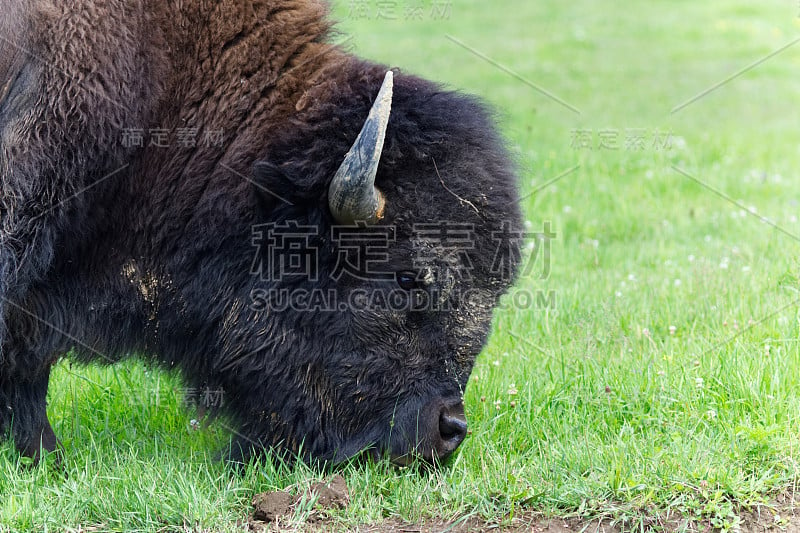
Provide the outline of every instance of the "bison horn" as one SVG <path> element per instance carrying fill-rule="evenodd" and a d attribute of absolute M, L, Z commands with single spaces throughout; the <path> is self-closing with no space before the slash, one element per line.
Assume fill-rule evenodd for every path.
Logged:
<path fill-rule="evenodd" d="M 375 179 L 385 139 L 385 135 L 392 105 L 393 89 L 393 74 L 390 70 L 386 75 L 384 81 L 362 129 L 335 175 L 329 187 L 329 208 L 335 220 L 341 224 L 351 225 L 358 221 L 373 224 L 382 218 L 385 204 L 384 196 L 375 186 Z"/>

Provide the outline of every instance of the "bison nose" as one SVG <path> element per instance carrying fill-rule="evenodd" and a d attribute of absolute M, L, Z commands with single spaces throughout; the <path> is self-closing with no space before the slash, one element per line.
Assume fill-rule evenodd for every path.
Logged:
<path fill-rule="evenodd" d="M 450 407 L 446 407 L 441 410 L 439 418 L 439 436 L 440 440 L 438 448 L 440 458 L 445 458 L 458 448 L 465 438 L 467 434 L 467 421 L 465 416 L 463 403 L 459 403 Z"/>

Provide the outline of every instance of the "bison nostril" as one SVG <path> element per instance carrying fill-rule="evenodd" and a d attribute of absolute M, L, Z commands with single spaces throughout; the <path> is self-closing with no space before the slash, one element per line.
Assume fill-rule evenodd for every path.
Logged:
<path fill-rule="evenodd" d="M 455 449 L 464 439 L 467 433 L 467 422 L 463 412 L 463 406 L 460 405 L 455 408 L 445 409 L 441 412 L 439 420 L 439 431 L 442 439 Z"/>

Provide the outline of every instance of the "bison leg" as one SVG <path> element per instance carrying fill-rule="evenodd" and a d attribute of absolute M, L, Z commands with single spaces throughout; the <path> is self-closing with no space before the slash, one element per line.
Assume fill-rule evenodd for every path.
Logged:
<path fill-rule="evenodd" d="M 46 410 L 46 396 L 49 379 L 49 368 L 44 374 L 32 381 L 5 381 L 0 384 L 0 428 L 5 434 L 10 428 L 11 434 L 20 453 L 37 461 L 41 456 L 42 452 L 53 452 L 58 448 L 59 443 L 47 417 Z"/>

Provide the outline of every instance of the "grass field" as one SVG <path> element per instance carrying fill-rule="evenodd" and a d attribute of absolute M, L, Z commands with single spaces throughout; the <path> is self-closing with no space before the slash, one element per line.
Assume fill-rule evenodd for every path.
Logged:
<path fill-rule="evenodd" d="M 800 453 L 800 354 L 799 335 L 800 177 L 800 6 L 792 1 L 651 0 L 621 3 L 580 0 L 569 2 L 455 1 L 338 2 L 334 10 L 344 44 L 359 54 L 485 97 L 498 109 L 500 121 L 520 164 L 525 212 L 532 233 L 551 227 L 550 258 L 538 254 L 516 290 L 518 303 L 531 293 L 541 297 L 521 309 L 511 295 L 497 317 L 492 341 L 479 359 L 465 399 L 472 432 L 449 467 L 433 473 L 382 465 L 349 465 L 341 471 L 354 495 L 350 506 L 335 515 L 342 526 L 396 517 L 413 522 L 432 517 L 447 521 L 470 515 L 501 523 L 522 513 L 613 518 L 636 528 L 657 514 L 687 517 L 723 529 L 737 526 L 739 512 L 796 486 Z M 323 475 L 301 466 L 289 469 L 266 464 L 250 466 L 242 477 L 233 475 L 213 457 L 229 438 L 223 426 L 190 430 L 191 413 L 182 407 L 179 380 L 135 363 L 110 369 L 81 368 L 63 362 L 56 368 L 49 399 L 49 415 L 66 448 L 66 476 L 45 466 L 26 470 L 9 444 L 0 447 L 0 530 L 48 530 L 94 526 L 101 530 L 236 530 L 256 492 L 307 485 Z"/>

